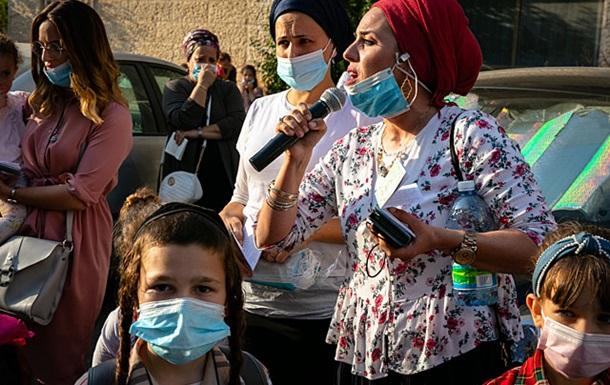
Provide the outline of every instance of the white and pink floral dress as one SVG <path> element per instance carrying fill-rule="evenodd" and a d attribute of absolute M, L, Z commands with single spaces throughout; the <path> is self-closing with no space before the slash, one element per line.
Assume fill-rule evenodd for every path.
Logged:
<path fill-rule="evenodd" d="M 391 370 L 405 375 L 422 372 L 475 348 L 481 343 L 499 338 L 495 312 L 489 307 L 460 307 L 453 302 L 450 256 L 437 250 L 419 256 L 408 262 L 386 259 L 364 223 L 375 205 L 374 188 L 377 179 L 375 153 L 383 127 L 383 122 L 373 126 L 354 129 L 346 136 L 336 142 L 331 150 L 305 178 L 301 185 L 296 224 L 279 246 L 290 247 L 305 239 L 330 218 L 338 215 L 350 255 L 350 271 L 341 288 L 327 338 L 328 343 L 337 344 L 336 360 L 352 365 L 352 373 L 371 379 L 383 378 Z M 450 207 L 457 195 L 457 181 L 450 158 L 449 135 L 451 124 L 459 116 L 456 125 L 456 146 L 460 167 L 466 179 L 474 179 L 479 193 L 486 200 L 502 227 L 520 230 L 529 236 L 536 244 L 540 244 L 545 234 L 555 225 L 532 173 L 516 145 L 491 116 L 478 111 L 465 111 L 453 106 L 445 106 L 417 136 L 404 165 L 407 172 L 400 186 L 412 185 L 419 191 L 414 196 L 413 191 L 401 202 L 401 207 L 432 226 L 444 226 Z M 500 274 L 497 313 L 504 338 L 519 340 L 522 335 L 513 276 Z M 364 268 L 367 256 L 371 273 L 382 269 L 382 273 L 371 279 Z"/>

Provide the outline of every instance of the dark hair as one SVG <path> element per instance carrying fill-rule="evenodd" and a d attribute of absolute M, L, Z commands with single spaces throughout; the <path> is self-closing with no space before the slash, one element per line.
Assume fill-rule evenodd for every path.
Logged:
<path fill-rule="evenodd" d="M 243 66 L 241 71 L 242 75 L 245 70 L 250 70 L 253 72 L 254 78 L 254 84 L 253 82 L 254 88 L 258 88 L 257 72 L 254 66 L 249 64 Z"/>
<path fill-rule="evenodd" d="M 226 52 L 220 52 L 219 56 L 219 60 L 226 60 L 230 62 L 232 61 L 230 54 Z"/>
<path fill-rule="evenodd" d="M 594 297 L 603 311 L 610 312 L 610 261 L 605 255 L 582 254 L 574 254 L 563 257 L 550 267 L 544 278 L 540 292 L 541 298 L 546 298 L 562 307 L 570 307 L 576 302 L 585 287 L 590 287 Z M 610 230 L 592 225 L 587 225 L 574 222 L 567 222 L 559 225 L 557 230 L 549 234 L 540 248 L 539 255 L 552 244 L 562 239 L 572 235 L 584 232 L 610 239 Z"/>
<path fill-rule="evenodd" d="M 157 194 L 148 187 L 141 187 L 126 198 L 124 203 L 120 210 L 119 217 L 113 229 L 113 236 L 114 250 L 121 258 L 127 255 L 132 246 L 135 233 L 145 219 L 153 212 L 161 206 L 161 201 Z"/>
<path fill-rule="evenodd" d="M 20 65 L 22 61 L 21 56 L 19 52 L 15 43 L 4 34 L 0 32 L 0 55 L 5 55 L 10 56 L 13 60 L 14 64 L 16 68 Z"/>
<path fill-rule="evenodd" d="M 131 346 L 129 330 L 134 317 L 134 310 L 138 307 L 137 292 L 140 277 L 141 257 L 149 247 L 172 244 L 177 245 L 188 245 L 195 244 L 218 252 L 223 258 L 226 279 L 227 313 L 225 320 L 230 328 L 231 334 L 229 338 L 230 352 L 229 360 L 230 364 L 230 385 L 240 385 L 239 375 L 242 363 L 241 342 L 244 327 L 243 314 L 243 293 L 241 288 L 242 278 L 237 262 L 237 248 L 217 214 L 212 211 L 184 204 L 171 203 L 161 207 L 144 220 L 135 233 L 133 243 L 122 265 L 120 286 L 118 299 L 120 308 L 119 329 L 120 344 L 117 360 L 115 379 L 118 385 L 126 385 L 129 368 L 129 358 Z M 158 214 L 173 207 L 187 208 L 181 211 L 168 212 L 162 216 Z"/>
<path fill-rule="evenodd" d="M 38 41 L 40 26 L 46 21 L 51 22 L 57 29 L 61 39 L 61 44 L 65 49 L 72 68 L 71 83 L 71 91 L 55 86 L 44 76 L 42 58 L 37 55 L 31 55 L 31 69 L 36 88 L 28 99 L 35 112 L 45 117 L 51 116 L 75 95 L 79 100 L 81 113 L 95 124 L 104 123 L 100 115 L 111 102 L 117 102 L 127 107 L 118 85 L 119 69 L 114 59 L 103 22 L 94 9 L 78 0 L 60 0 L 52 3 L 36 16 L 32 23 L 32 42 Z"/>

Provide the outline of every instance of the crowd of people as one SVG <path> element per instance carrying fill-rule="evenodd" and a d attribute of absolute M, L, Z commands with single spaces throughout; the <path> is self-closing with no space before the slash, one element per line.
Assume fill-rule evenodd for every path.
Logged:
<path fill-rule="evenodd" d="M 457 0 L 381 0 L 374 3 L 354 30 L 342 0 L 273 0 L 269 14 L 269 32 L 275 44 L 278 76 L 290 87 L 286 91 L 264 96 L 253 65 L 238 70 L 212 30 L 192 29 L 179 46 L 188 74 L 165 84 L 162 106 L 169 128 L 167 148 L 185 146 L 179 157 L 175 149 L 165 154 L 161 175 L 164 183 L 200 188 L 180 202 L 143 187 L 127 198 L 115 224 L 105 198 L 116 184 L 118 169 L 132 148 L 131 116 L 118 86 L 119 74 L 102 20 L 92 7 L 78 0 L 57 0 L 48 5 L 32 22 L 32 75 L 37 87 L 31 94 L 9 91 L 21 59 L 13 41 L 0 34 L 0 287 L 0 382 L 10 384 L 144 384 L 167 385 L 189 384 L 480 385 L 610 385 L 610 230 L 574 222 L 557 225 L 521 152 L 492 116 L 477 110 L 465 110 L 446 101 L 448 94 L 468 94 L 483 64 L 480 47 Z M 498 227 L 474 232 L 446 226 L 462 179 L 470 181 Z M 492 272 L 497 279 L 494 303 L 466 304 L 458 300 L 451 272 L 455 264 Z M 536 350 L 523 362 L 513 362 L 509 353 L 524 338 L 513 275 L 532 274 L 532 291 L 525 300 L 539 333 Z M 413 241 L 399 246 L 368 220 L 372 213 L 385 208 L 394 221 L 410 229 Z M 298 140 L 261 171 L 247 161 L 279 133 Z M 100 314 L 113 252 L 120 258 L 117 306 L 110 314 Z M 319 119 L 308 109 L 331 87 L 347 96 L 338 110 Z M 24 251 L 13 244 L 35 239 L 69 251 L 65 273 L 55 273 L 60 265 L 40 245 Z M 51 307 L 49 323 L 31 315 L 37 302 Z M 348 69 L 336 80 L 332 75 L 339 65 Z M 96 321 L 104 323 L 97 337 Z"/>

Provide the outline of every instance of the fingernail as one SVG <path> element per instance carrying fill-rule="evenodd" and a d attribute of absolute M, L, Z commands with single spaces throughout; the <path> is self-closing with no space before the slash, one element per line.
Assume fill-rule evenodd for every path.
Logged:
<path fill-rule="evenodd" d="M 312 128 L 316 128 L 318 126 L 317 122 L 313 121 L 310 121 L 308 124 L 309 127 Z"/>

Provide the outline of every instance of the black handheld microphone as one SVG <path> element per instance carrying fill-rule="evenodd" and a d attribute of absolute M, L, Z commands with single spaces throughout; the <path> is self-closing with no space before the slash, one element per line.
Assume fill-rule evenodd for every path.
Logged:
<path fill-rule="evenodd" d="M 253 156 L 249 160 L 254 169 L 260 172 L 272 162 L 281 154 L 300 139 L 296 136 L 289 136 L 283 133 L 279 133 L 273 138 Z M 312 105 L 309 109 L 313 119 L 323 118 L 332 112 L 341 110 L 346 100 L 346 95 L 344 91 L 338 88 L 329 88 L 323 92 L 319 100 Z"/>

